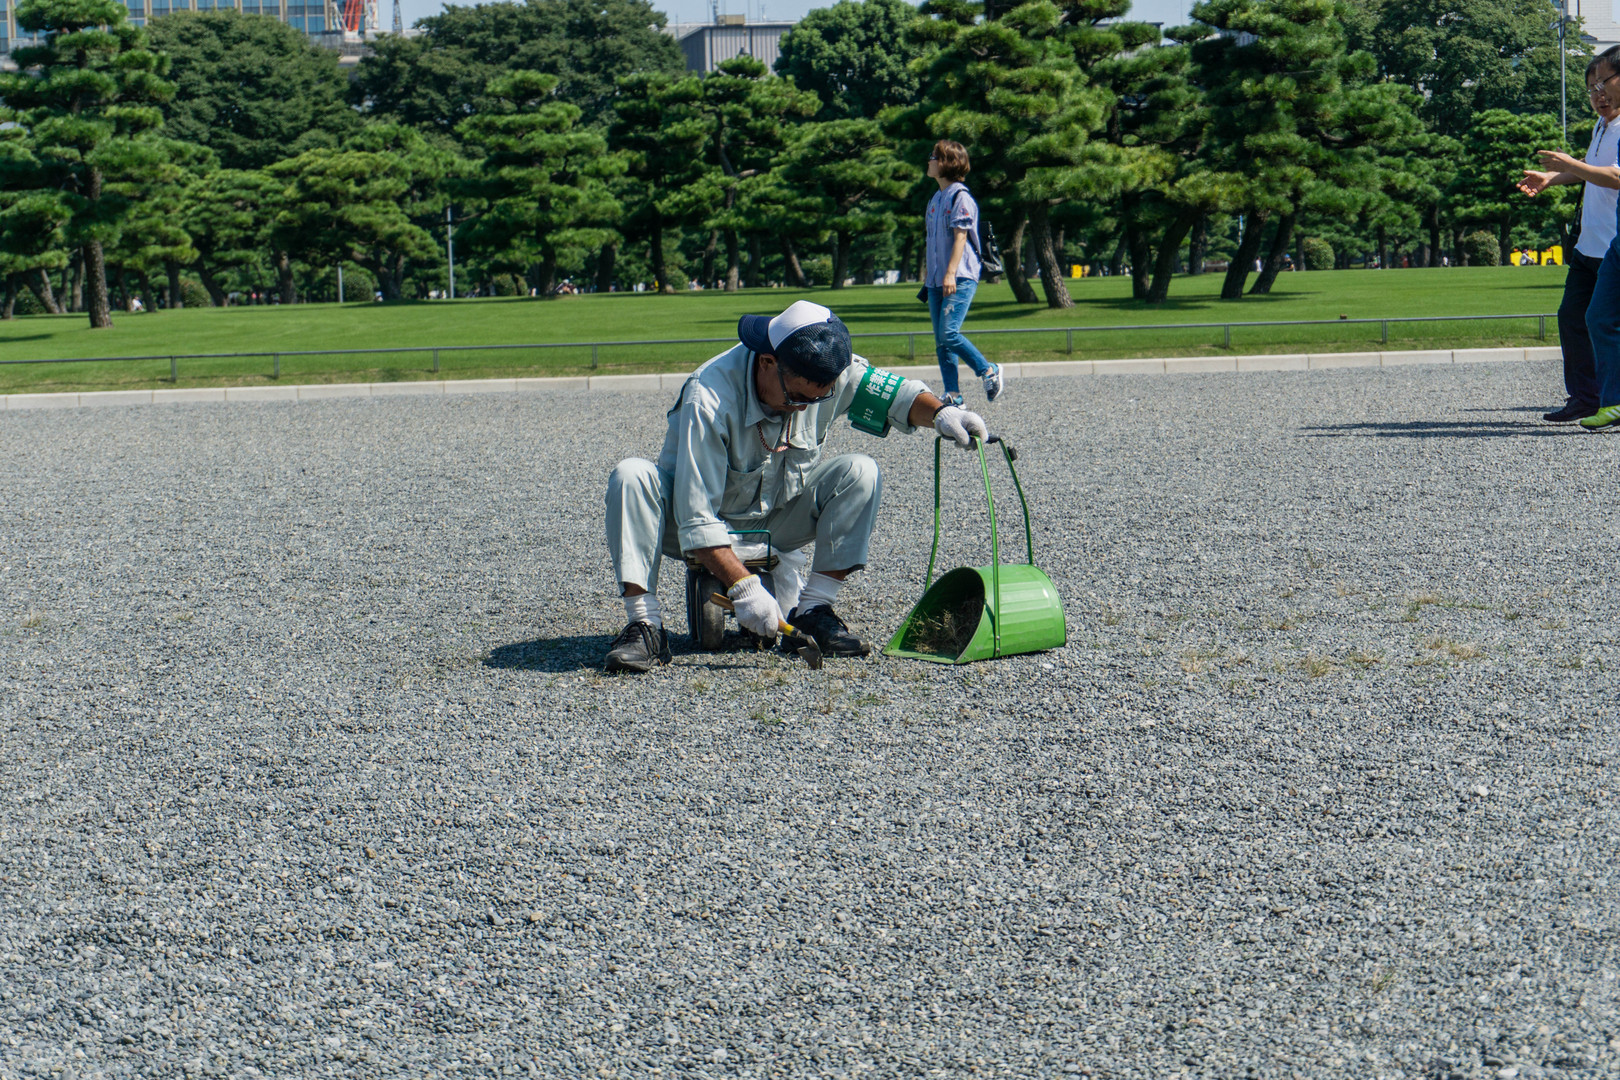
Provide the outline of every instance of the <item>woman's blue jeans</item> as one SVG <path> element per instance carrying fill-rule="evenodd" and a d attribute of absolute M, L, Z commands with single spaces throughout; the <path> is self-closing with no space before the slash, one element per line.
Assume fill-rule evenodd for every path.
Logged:
<path fill-rule="evenodd" d="M 1620 404 L 1620 238 L 1610 246 L 1599 268 L 1591 299 L 1586 310 L 1586 321 L 1593 353 L 1598 395 L 1597 404 L 1604 407 Z"/>
<path fill-rule="evenodd" d="M 981 377 L 989 372 L 991 365 L 974 345 L 961 334 L 961 327 L 979 283 L 974 279 L 957 278 L 955 294 L 946 296 L 942 287 L 927 286 L 929 310 L 936 346 L 936 354 L 942 375 L 944 392 L 959 394 L 958 361 L 966 362 L 975 373 Z"/>

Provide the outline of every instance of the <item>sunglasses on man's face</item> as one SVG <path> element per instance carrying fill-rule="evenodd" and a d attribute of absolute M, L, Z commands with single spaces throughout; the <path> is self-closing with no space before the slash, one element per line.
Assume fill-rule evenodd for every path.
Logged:
<path fill-rule="evenodd" d="M 780 388 L 786 405 L 796 407 L 813 405 L 823 403 L 833 399 L 836 395 L 836 390 L 820 396 L 812 397 L 806 397 L 798 395 L 788 390 L 781 365 L 777 363 L 776 369 Z"/>

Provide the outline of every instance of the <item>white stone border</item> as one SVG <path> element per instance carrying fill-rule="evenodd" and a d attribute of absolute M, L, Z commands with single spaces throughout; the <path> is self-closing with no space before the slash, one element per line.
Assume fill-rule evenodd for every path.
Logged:
<path fill-rule="evenodd" d="M 626 391 L 676 391 L 690 373 L 667 373 L 558 378 L 529 378 L 271 386 L 70 393 L 14 394 L 0 397 L 2 410 L 208 402 L 275 402 L 347 397 L 429 396 L 490 393 L 531 393 L 557 390 Z M 1003 365 L 1010 380 L 1054 376 L 1311 370 L 1357 367 L 1389 367 L 1425 364 L 1561 360 L 1562 352 L 1558 347 L 1372 352 L 1036 362 Z M 898 374 L 927 378 L 938 369 L 930 365 L 889 368 Z"/>

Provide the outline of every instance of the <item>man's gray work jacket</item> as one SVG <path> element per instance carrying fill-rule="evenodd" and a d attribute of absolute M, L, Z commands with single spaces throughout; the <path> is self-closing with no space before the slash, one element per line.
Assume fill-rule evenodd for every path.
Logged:
<path fill-rule="evenodd" d="M 869 363 L 858 354 L 836 381 L 833 399 L 796 412 L 777 414 L 767 410 L 754 390 L 754 353 L 741 343 L 698 367 L 684 384 L 679 400 L 668 414 L 667 437 L 657 463 L 660 473 L 673 477 L 672 513 L 682 551 L 729 546 L 731 527 L 758 521 L 799 496 L 837 419 L 848 413 Z M 917 396 L 928 389 L 921 381 L 905 378 L 888 412 L 892 427 L 910 434 L 909 412 Z M 787 423 L 785 451 L 771 451 L 784 442 L 784 419 Z"/>

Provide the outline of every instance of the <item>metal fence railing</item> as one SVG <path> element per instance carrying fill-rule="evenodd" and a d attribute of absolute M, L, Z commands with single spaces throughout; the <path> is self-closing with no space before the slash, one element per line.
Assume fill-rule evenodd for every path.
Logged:
<path fill-rule="evenodd" d="M 590 369 L 597 369 L 601 350 L 687 345 L 735 343 L 732 337 L 539 343 L 508 345 L 425 346 L 361 349 L 294 350 L 261 350 L 219 353 L 184 353 L 125 356 L 0 360 L 0 365 L 134 362 L 169 361 L 170 381 L 179 381 L 179 361 L 221 360 L 269 358 L 274 378 L 280 379 L 283 360 L 315 357 L 376 356 L 389 355 L 431 357 L 431 372 L 441 373 L 441 354 L 521 353 L 563 349 L 590 350 Z M 1552 314 L 1475 315 L 1302 320 L 1242 321 L 1066 327 L 1034 327 L 1000 328 L 975 326 L 972 331 L 974 338 L 1004 335 L 1064 335 L 1064 352 L 1073 355 L 1076 335 L 1127 332 L 1168 332 L 1208 329 L 1222 330 L 1222 348 L 1231 349 L 1233 328 L 1380 325 L 1380 342 L 1387 345 L 1391 325 L 1453 322 L 1536 321 L 1538 339 L 1547 340 L 1547 320 L 1557 318 Z M 851 334 L 855 339 L 906 338 L 906 357 L 915 360 L 917 338 L 931 341 L 932 330 L 864 332 Z"/>

